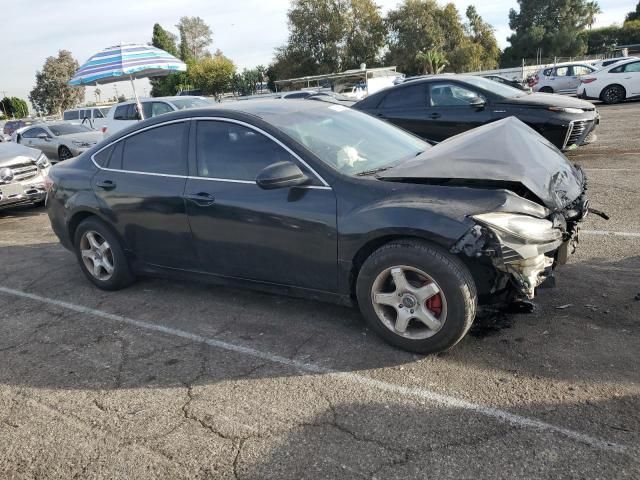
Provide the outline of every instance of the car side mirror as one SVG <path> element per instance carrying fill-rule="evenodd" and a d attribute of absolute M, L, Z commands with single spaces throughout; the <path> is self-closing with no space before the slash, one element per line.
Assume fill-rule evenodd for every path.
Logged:
<path fill-rule="evenodd" d="M 310 180 L 295 163 L 288 161 L 282 161 L 270 165 L 266 167 L 257 175 L 256 180 L 257 185 L 261 188 L 267 190 L 299 186 L 307 184 Z"/>
<path fill-rule="evenodd" d="M 480 109 L 484 108 L 486 104 L 485 100 L 479 97 L 473 97 L 470 102 L 470 106 L 474 108 Z"/>
<path fill-rule="evenodd" d="M 38 139 L 47 140 L 49 139 L 49 135 L 45 133 L 41 133 L 37 135 L 37 137 Z"/>

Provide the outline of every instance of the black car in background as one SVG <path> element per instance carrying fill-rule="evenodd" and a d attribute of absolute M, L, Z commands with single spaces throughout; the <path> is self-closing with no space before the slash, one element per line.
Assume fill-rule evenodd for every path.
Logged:
<path fill-rule="evenodd" d="M 513 80 L 503 76 L 493 74 L 495 75 L 485 75 L 482 77 L 499 83 L 504 84 L 523 91 L 530 92 L 531 88 L 516 80 Z"/>
<path fill-rule="evenodd" d="M 437 75 L 417 79 L 380 91 L 354 104 L 354 108 L 391 122 L 430 141 L 439 142 L 465 131 L 513 115 L 534 129 L 562 150 L 571 149 L 593 140 L 593 132 L 599 121 L 599 116 L 593 104 L 582 100 L 556 95 L 526 92 L 482 77 L 463 75 Z"/>
<path fill-rule="evenodd" d="M 138 273 L 200 279 L 358 305 L 372 329 L 393 345 L 415 352 L 434 352 L 449 348 L 465 335 L 474 319 L 478 303 L 501 303 L 534 296 L 536 287 L 566 260 L 587 205 L 584 175 L 542 137 L 513 117 L 486 125 L 434 147 L 397 127 L 342 105 L 315 101 L 271 99 L 228 103 L 225 107 L 185 110 L 154 117 L 123 130 L 79 156 L 54 166 L 49 173 L 48 212 L 53 230 L 65 247 L 74 252 L 85 276 L 99 288 L 114 290 L 128 286 Z"/>

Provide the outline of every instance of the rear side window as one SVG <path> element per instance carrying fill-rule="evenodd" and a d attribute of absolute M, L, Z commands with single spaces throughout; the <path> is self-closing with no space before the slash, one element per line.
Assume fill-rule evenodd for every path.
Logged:
<path fill-rule="evenodd" d="M 151 129 L 134 135 L 125 139 L 122 155 L 122 169 L 131 171 L 175 175 L 187 175 L 187 164 L 185 154 L 185 122 L 180 122 Z"/>
<path fill-rule="evenodd" d="M 295 161 L 291 154 L 272 140 L 258 132 L 243 126 L 228 122 L 210 121 L 199 121 L 197 125 L 197 143 L 196 151 L 198 176 L 204 177 L 235 180 L 254 181 L 259 172 L 267 166 L 280 161 Z"/>
<path fill-rule="evenodd" d="M 67 121 L 72 120 L 78 120 L 79 118 L 79 111 L 75 110 L 71 110 L 73 111 L 65 111 L 63 115 L 63 120 Z"/>
<path fill-rule="evenodd" d="M 94 161 L 100 166 L 105 168 L 108 164 L 109 159 L 114 148 L 114 145 L 111 145 L 93 156 Z"/>
<path fill-rule="evenodd" d="M 594 70 L 590 68 L 585 66 L 574 66 L 573 69 L 573 75 L 577 75 L 577 76 L 590 74 L 590 73 Z"/>
<path fill-rule="evenodd" d="M 408 86 L 391 90 L 384 98 L 380 106 L 382 108 L 399 108 L 422 107 L 426 106 L 426 97 L 424 84 L 415 84 L 417 85 Z"/>
<path fill-rule="evenodd" d="M 555 75 L 558 76 L 567 76 L 569 73 L 569 68 L 568 66 L 566 67 L 560 67 L 556 68 Z"/>
<path fill-rule="evenodd" d="M 550 68 L 543 70 L 543 75 L 546 76 L 550 76 L 552 72 L 552 69 Z"/>
<path fill-rule="evenodd" d="M 93 118 L 104 118 L 103 114 L 102 114 L 101 110 L 97 109 L 93 109 Z"/>
<path fill-rule="evenodd" d="M 39 134 L 43 133 L 47 133 L 41 128 L 32 128 L 22 133 L 22 137 L 25 138 L 36 138 Z"/>

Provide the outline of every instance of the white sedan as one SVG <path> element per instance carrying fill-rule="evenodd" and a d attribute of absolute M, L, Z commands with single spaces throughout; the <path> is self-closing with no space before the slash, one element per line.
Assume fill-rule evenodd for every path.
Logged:
<path fill-rule="evenodd" d="M 640 97 L 640 58 L 617 63 L 603 69 L 584 76 L 580 77 L 580 84 L 577 90 L 577 94 L 579 98 L 600 100 L 608 104 L 618 103 L 636 97 Z"/>

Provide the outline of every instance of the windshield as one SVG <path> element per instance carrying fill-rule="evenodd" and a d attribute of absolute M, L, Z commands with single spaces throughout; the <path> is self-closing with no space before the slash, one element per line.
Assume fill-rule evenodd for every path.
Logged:
<path fill-rule="evenodd" d="M 480 77 L 471 76 L 465 78 L 465 82 L 496 94 L 503 97 L 512 97 L 525 95 L 529 93 L 516 88 L 496 81 Z"/>
<path fill-rule="evenodd" d="M 57 124 L 55 125 L 48 125 L 48 127 L 55 136 L 59 136 L 80 133 L 84 133 L 93 131 L 93 130 L 83 125 L 65 124 Z"/>
<path fill-rule="evenodd" d="M 204 98 L 186 98 L 184 99 L 179 99 L 171 100 L 171 103 L 179 110 L 194 108 L 211 106 L 212 102 Z"/>
<path fill-rule="evenodd" d="M 414 136 L 388 123 L 341 105 L 323 106 L 316 108 L 270 116 L 269 121 L 306 147 L 323 161 L 340 172 L 353 175 L 392 166 L 405 159 L 413 157 L 429 148 L 429 144 Z"/>

